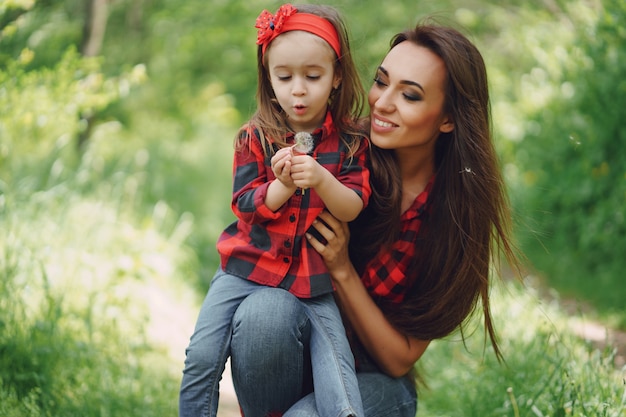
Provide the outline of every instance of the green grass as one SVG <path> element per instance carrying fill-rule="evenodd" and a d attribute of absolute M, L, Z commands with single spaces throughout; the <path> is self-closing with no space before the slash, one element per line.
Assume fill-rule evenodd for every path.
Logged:
<path fill-rule="evenodd" d="M 499 364 L 490 348 L 483 351 L 482 329 L 478 325 L 465 346 L 460 341 L 460 336 L 434 342 L 420 364 L 430 386 L 420 392 L 420 416 L 536 416 L 591 416 L 618 417 L 626 414 L 626 368 L 617 369 L 616 351 L 614 347 L 594 348 L 591 343 L 576 336 L 573 327 L 585 317 L 568 317 L 558 304 L 542 300 L 532 288 L 509 283 L 493 292 L 495 318 L 506 363 Z"/>

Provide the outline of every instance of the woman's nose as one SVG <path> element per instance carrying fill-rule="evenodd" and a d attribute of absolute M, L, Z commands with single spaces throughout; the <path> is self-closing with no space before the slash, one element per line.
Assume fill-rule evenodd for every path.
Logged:
<path fill-rule="evenodd" d="M 374 97 L 374 107 L 378 110 L 389 112 L 393 110 L 394 106 L 392 96 L 389 91 L 390 90 L 386 90 Z"/>

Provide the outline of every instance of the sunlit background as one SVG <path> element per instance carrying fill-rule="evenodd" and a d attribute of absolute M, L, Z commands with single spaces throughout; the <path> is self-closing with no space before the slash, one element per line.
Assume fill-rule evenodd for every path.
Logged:
<path fill-rule="evenodd" d="M 253 111 L 256 76 L 254 19 L 264 7 L 274 12 L 281 3 L 243 0 L 0 0 L 0 416 L 175 416 L 185 348 L 217 262 L 215 239 L 233 218 L 230 208 L 232 144 L 235 132 Z M 482 50 L 490 76 L 494 133 L 514 209 L 517 238 L 528 259 L 524 286 L 506 277 L 494 289 L 495 314 L 507 365 L 499 365 L 484 341 L 480 323 L 470 324 L 466 346 L 458 334 L 433 344 L 418 366 L 430 385 L 420 391 L 420 416 L 623 416 L 626 411 L 624 356 L 626 352 L 626 256 L 626 128 L 626 4 L 623 0 L 395 1 L 346 0 L 332 2 L 345 17 L 352 36 L 352 48 L 366 87 L 395 33 L 428 16 L 462 29 Z"/>

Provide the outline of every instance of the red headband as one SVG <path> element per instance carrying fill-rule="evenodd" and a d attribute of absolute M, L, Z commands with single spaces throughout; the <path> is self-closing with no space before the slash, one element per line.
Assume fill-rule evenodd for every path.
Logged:
<path fill-rule="evenodd" d="M 339 38 L 335 27 L 326 19 L 316 15 L 305 13 L 298 13 L 296 8 L 289 4 L 285 4 L 280 7 L 274 16 L 265 9 L 257 18 L 255 26 L 258 30 L 257 37 L 257 45 L 262 45 L 262 53 L 264 54 L 269 44 L 280 34 L 290 31 L 300 30 L 308 32 L 318 36 L 325 40 L 333 49 L 339 58 L 342 55 Z"/>

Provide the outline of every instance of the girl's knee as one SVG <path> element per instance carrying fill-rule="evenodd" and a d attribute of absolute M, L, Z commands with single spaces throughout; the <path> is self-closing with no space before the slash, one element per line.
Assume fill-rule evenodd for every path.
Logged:
<path fill-rule="evenodd" d="M 287 291 L 276 288 L 263 288 L 249 295 L 240 305 L 233 318 L 233 334 L 251 332 L 258 337 L 278 337 L 279 339 L 289 334 L 305 332 L 309 325 L 303 306 L 299 299 Z"/>

